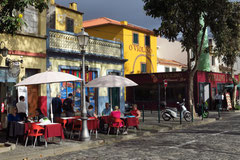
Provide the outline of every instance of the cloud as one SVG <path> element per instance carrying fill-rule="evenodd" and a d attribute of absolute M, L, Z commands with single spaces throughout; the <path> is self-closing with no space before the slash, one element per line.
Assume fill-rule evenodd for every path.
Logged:
<path fill-rule="evenodd" d="M 70 2 L 76 2 L 78 5 L 78 9 L 79 11 L 84 13 L 83 19 L 86 20 L 93 19 L 101 17 L 106 17 L 120 21 L 126 20 L 130 23 L 133 24 L 147 28 L 151 30 L 154 28 L 158 28 L 160 25 L 160 20 L 158 19 L 154 19 L 150 17 L 145 15 L 145 11 L 143 9 L 144 3 L 140 0 L 87 0 L 75 0 L 71 1 L 63 0 L 55 0 L 56 3 L 64 6 L 68 7 Z"/>

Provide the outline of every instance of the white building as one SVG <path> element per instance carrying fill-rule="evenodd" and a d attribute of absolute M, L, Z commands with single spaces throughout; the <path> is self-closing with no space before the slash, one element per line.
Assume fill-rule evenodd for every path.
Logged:
<path fill-rule="evenodd" d="M 182 52 L 181 43 L 178 41 L 173 42 L 169 42 L 167 39 L 158 37 L 157 40 L 157 58 L 158 56 L 157 65 L 157 72 L 173 72 L 185 70 L 187 66 L 187 54 L 186 52 Z"/>

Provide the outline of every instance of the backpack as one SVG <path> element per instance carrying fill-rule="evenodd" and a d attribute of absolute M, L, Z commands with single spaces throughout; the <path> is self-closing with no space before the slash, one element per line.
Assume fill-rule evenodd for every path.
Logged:
<path fill-rule="evenodd" d="M 71 109 L 71 108 L 70 104 L 71 106 L 69 99 L 68 98 L 63 101 L 63 105 L 62 106 L 63 110 L 67 111 Z"/>

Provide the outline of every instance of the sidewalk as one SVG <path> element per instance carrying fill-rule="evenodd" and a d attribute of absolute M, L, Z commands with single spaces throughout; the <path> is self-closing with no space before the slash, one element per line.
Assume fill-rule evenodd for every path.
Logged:
<path fill-rule="evenodd" d="M 194 122 L 187 122 L 184 120 L 182 120 L 182 125 L 180 125 L 179 119 L 167 121 L 163 121 L 162 118 L 159 124 L 158 121 L 158 113 L 155 111 L 151 112 L 146 110 L 145 114 L 144 123 L 140 118 L 140 127 L 139 125 L 140 130 L 132 129 L 130 128 L 128 131 L 128 135 L 118 135 L 120 136 L 112 135 L 108 135 L 100 133 L 99 132 L 97 140 L 94 135 L 91 136 L 91 141 L 87 142 L 82 142 L 77 140 L 73 140 L 65 139 L 61 144 L 59 139 L 57 138 L 54 139 L 54 142 L 48 144 L 47 148 L 44 147 L 44 143 L 40 146 L 36 146 L 34 149 L 30 144 L 25 148 L 23 144 L 18 144 L 15 149 L 8 152 L 0 153 L 1 160 L 5 160 L 13 159 L 18 160 L 29 159 L 27 160 L 57 155 L 64 154 L 62 153 L 77 151 L 91 148 L 109 144 L 120 142 L 126 140 L 141 138 L 143 136 L 148 136 L 152 135 L 157 132 L 164 132 L 173 130 L 178 129 L 186 128 L 190 126 L 194 126 L 199 125 L 210 123 L 215 121 L 218 116 L 217 112 L 210 112 L 210 118 L 202 120 L 199 118 L 194 120 Z M 220 114 L 223 118 L 235 115 L 240 113 L 230 112 Z M 5 139 L 4 133 L 0 131 L 0 142 L 3 143 Z"/>

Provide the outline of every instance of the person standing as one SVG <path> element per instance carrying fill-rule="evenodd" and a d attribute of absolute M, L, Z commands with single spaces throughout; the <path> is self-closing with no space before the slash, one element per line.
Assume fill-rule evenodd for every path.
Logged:
<path fill-rule="evenodd" d="M 73 98 L 73 94 L 71 93 L 69 93 L 67 98 L 63 101 L 63 109 L 65 112 L 67 117 L 73 117 L 74 116 L 74 112 L 73 107 L 74 106 L 72 98 Z"/>
<path fill-rule="evenodd" d="M 55 98 L 52 99 L 52 108 L 54 116 L 54 120 L 55 122 L 57 118 L 61 117 L 62 109 L 62 103 L 61 98 L 60 100 L 61 95 L 62 94 L 58 93 Z"/>
<path fill-rule="evenodd" d="M 20 115 L 20 120 L 26 120 L 27 118 L 26 112 L 26 108 L 25 97 L 24 96 L 20 96 L 20 103 L 19 101 L 16 105 L 18 110 L 19 117 Z"/>

